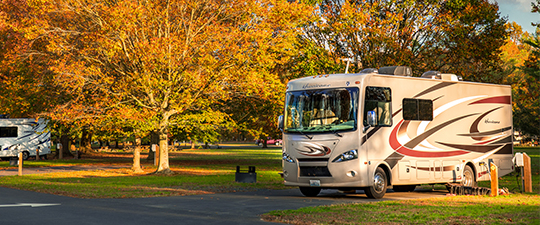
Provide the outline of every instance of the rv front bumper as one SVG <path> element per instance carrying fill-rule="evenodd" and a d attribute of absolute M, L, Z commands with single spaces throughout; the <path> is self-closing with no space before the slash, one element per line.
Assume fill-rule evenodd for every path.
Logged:
<path fill-rule="evenodd" d="M 364 187 L 368 186 L 367 171 L 367 166 L 361 166 L 358 159 L 354 159 L 346 162 L 326 162 L 328 161 L 320 162 L 300 162 L 296 161 L 295 163 L 285 162 L 283 164 L 283 170 L 284 184 L 288 186 L 314 186 L 326 188 L 353 187 Z"/>

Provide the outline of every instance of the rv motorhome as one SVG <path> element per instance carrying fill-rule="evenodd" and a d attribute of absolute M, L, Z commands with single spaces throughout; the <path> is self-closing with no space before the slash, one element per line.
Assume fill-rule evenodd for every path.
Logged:
<path fill-rule="evenodd" d="M 279 125 L 283 132 L 282 175 L 287 186 L 298 186 L 304 196 L 316 196 L 323 189 L 357 190 L 362 188 L 369 198 L 382 198 L 390 187 L 396 192 L 413 190 L 418 184 L 430 184 L 461 183 L 466 186 L 475 186 L 477 181 L 490 180 L 489 163 L 493 162 L 499 169 L 499 177 L 513 171 L 512 113 L 511 86 L 468 82 L 463 81 L 456 75 L 430 71 L 419 77 L 411 77 L 410 67 L 395 66 L 376 69 L 366 69 L 356 74 L 330 74 L 302 78 L 290 81 L 287 86 L 284 115 L 280 117 Z"/>
<path fill-rule="evenodd" d="M 38 119 L 24 118 L 14 119 L 0 119 L 0 158 L 4 159 L 8 159 L 12 157 L 18 157 L 18 153 L 22 152 L 24 161 L 31 156 L 36 156 L 37 149 L 39 149 L 39 156 L 44 157 L 51 152 L 50 132 L 47 128 L 47 123 L 48 121 L 42 118 Z"/>

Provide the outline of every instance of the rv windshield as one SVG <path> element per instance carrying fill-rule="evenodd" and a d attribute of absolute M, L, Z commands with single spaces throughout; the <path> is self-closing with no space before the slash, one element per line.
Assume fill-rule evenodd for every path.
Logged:
<path fill-rule="evenodd" d="M 331 132 L 355 130 L 357 126 L 357 118 L 358 88 L 336 88 L 338 89 L 310 90 L 287 92 L 285 105 L 284 132 L 312 133 Z"/>

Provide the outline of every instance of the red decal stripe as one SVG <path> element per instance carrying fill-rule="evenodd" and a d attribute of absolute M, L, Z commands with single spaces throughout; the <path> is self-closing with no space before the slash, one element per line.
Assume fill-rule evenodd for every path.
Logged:
<path fill-rule="evenodd" d="M 404 121 L 402 119 L 395 127 L 391 133 L 390 136 L 389 142 L 391 147 L 395 150 L 402 146 L 399 142 L 397 138 L 397 132 L 400 127 Z"/>
<path fill-rule="evenodd" d="M 395 151 L 401 154 L 413 157 L 421 157 L 425 158 L 438 157 L 447 157 L 461 155 L 469 153 L 468 151 L 460 151 L 462 150 L 454 151 L 445 151 L 431 152 L 412 150 L 405 147 L 400 148 Z"/>
<path fill-rule="evenodd" d="M 502 104 L 511 104 L 511 96 L 496 96 L 498 97 L 493 97 L 480 100 L 471 103 L 468 105 L 479 104 L 489 103 Z"/>

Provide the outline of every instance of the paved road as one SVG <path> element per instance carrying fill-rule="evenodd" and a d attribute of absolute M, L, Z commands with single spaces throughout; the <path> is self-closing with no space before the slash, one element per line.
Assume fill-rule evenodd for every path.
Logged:
<path fill-rule="evenodd" d="M 282 190 L 262 190 L 255 192 L 216 194 L 206 195 L 127 199 L 80 199 L 5 188 L 0 187 L 0 225 L 14 224 L 66 225 L 71 224 L 83 225 L 126 224 L 132 225 L 163 224 L 270 224 L 261 220 L 259 216 L 272 210 L 289 209 L 295 209 L 308 206 L 327 205 L 347 203 L 363 203 L 377 200 L 369 199 L 360 191 L 356 194 L 343 194 L 333 190 L 324 190 L 319 197 L 312 198 L 302 197 L 298 189 Z M 385 196 L 384 200 L 412 199 L 444 196 L 447 191 L 418 191 L 410 193 L 394 193 L 390 191 Z"/>

